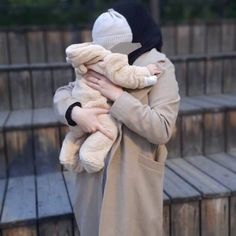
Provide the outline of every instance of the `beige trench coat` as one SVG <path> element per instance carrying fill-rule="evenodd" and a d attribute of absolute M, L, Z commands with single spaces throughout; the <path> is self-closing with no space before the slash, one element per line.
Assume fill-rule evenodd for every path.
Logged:
<path fill-rule="evenodd" d="M 75 180 L 75 197 L 73 203 L 76 219 L 81 235 L 84 236 L 161 236 L 163 227 L 163 185 L 165 161 L 167 156 L 167 151 L 165 145 L 170 138 L 176 122 L 180 99 L 178 85 L 176 81 L 174 66 L 165 55 L 154 49 L 142 55 L 135 61 L 134 65 L 144 66 L 150 63 L 155 63 L 159 66 L 163 73 L 156 85 L 139 90 L 126 90 L 113 104 L 110 111 L 113 117 L 118 120 L 119 128 L 119 135 L 115 143 L 107 156 L 105 168 L 99 172 L 91 174 L 85 172 L 77 173 Z M 54 105 L 60 119 L 66 124 L 64 116 L 67 107 L 75 101 L 70 96 L 73 85 L 71 81 L 67 86 L 61 87 L 57 90 L 54 96 Z"/>

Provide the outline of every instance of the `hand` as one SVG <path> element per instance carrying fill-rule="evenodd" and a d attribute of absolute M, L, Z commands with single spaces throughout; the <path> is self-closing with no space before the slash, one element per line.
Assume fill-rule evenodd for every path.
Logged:
<path fill-rule="evenodd" d="M 77 106 L 76 106 L 72 109 L 71 116 L 71 117 L 77 124 L 85 133 L 93 133 L 97 131 L 99 131 L 108 137 L 108 138 L 113 139 L 113 136 L 110 130 L 105 129 L 101 124 L 98 119 L 98 116 L 102 114 L 106 114 L 110 111 L 109 110 L 102 108 L 81 108 Z"/>
<path fill-rule="evenodd" d="M 87 74 L 85 76 L 86 80 L 86 84 L 92 88 L 98 90 L 102 95 L 111 100 L 114 101 L 119 97 L 120 97 L 123 92 L 123 89 L 117 85 L 116 85 L 109 80 L 104 76 L 94 71 L 90 70 L 89 70 Z"/>
<path fill-rule="evenodd" d="M 156 75 L 161 73 L 161 72 L 155 64 L 151 64 L 147 65 L 147 67 L 151 75 Z"/>

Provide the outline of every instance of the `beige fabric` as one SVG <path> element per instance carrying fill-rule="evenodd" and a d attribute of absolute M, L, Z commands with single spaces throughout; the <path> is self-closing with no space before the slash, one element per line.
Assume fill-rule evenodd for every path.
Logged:
<path fill-rule="evenodd" d="M 159 79 L 158 83 L 151 87 L 133 91 L 125 91 L 119 99 L 115 101 L 111 108 L 111 115 L 115 117 L 118 121 L 118 136 L 111 150 L 107 155 L 105 168 L 100 171 L 93 174 L 89 174 L 85 171 L 76 174 L 75 185 L 76 194 L 73 203 L 76 220 L 82 236 L 162 236 L 163 210 L 163 189 L 164 169 L 167 152 L 165 145 L 170 138 L 174 127 L 179 107 L 180 98 L 173 64 L 162 54 L 153 49 L 139 57 L 134 63 L 138 66 L 156 62 L 158 66 L 163 69 L 163 74 Z M 74 85 L 72 81 L 68 86 L 61 87 L 56 92 L 54 99 L 55 108 L 59 113 L 59 118 L 66 123 L 64 119 L 65 112 L 69 104 L 74 102 L 71 93 Z"/>
<path fill-rule="evenodd" d="M 72 96 L 80 102 L 84 108 L 98 107 L 103 108 L 109 108 L 106 98 L 99 92 L 93 89 L 86 84 L 83 75 L 87 72 L 89 68 L 99 73 L 104 75 L 114 83 L 120 86 L 133 89 L 146 87 L 155 84 L 157 80 L 157 76 L 152 76 L 147 68 L 148 67 L 134 66 L 130 66 L 128 63 L 128 59 L 127 55 L 117 53 L 113 53 L 99 45 L 88 43 L 81 43 L 79 44 L 73 44 L 66 48 L 67 61 L 73 65 L 76 73 L 76 78 L 75 85 L 72 91 Z M 104 166 L 104 160 L 115 140 L 117 136 L 117 127 L 116 120 L 108 114 L 99 116 L 99 120 L 103 127 L 109 130 L 113 137 L 113 141 L 101 132 L 98 131 L 86 137 L 83 131 L 75 127 L 70 127 L 70 132 L 66 135 L 62 145 L 59 157 L 60 163 L 69 170 L 76 171 L 83 171 L 83 168 L 90 173 L 98 171 Z M 160 78 L 161 74 L 158 75 Z"/>

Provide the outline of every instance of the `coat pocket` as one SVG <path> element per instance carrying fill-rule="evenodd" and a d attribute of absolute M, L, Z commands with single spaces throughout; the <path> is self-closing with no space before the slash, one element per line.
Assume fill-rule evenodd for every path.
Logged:
<path fill-rule="evenodd" d="M 155 171 L 161 174 L 163 174 L 165 166 L 165 162 L 157 161 L 152 159 L 148 157 L 143 154 L 139 154 L 138 158 L 138 162 L 143 166 L 148 169 L 152 171 Z"/>

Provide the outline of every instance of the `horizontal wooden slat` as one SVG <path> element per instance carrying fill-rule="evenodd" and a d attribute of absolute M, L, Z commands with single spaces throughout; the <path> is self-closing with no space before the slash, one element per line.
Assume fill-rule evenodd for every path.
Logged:
<path fill-rule="evenodd" d="M 24 109 L 22 110 L 17 110 L 11 111 L 7 120 L 4 128 L 7 130 L 20 129 L 26 128 L 30 128 L 32 125 L 32 109 Z"/>
<path fill-rule="evenodd" d="M 72 210 L 67 193 L 67 192 L 63 178 L 62 173 L 58 172 L 54 173 L 50 173 L 36 176 L 37 184 L 37 196 L 38 204 L 37 202 L 38 210 L 38 219 L 40 220 L 52 218 L 61 217 L 67 218 L 72 216 Z"/>
<path fill-rule="evenodd" d="M 51 126 L 54 125 L 58 125 L 59 123 L 57 116 L 54 109 L 50 107 L 46 108 L 36 109 L 33 110 L 33 115 L 32 124 L 34 128 L 45 127 Z"/>
<path fill-rule="evenodd" d="M 236 180 L 236 174 L 222 166 L 203 156 L 190 156 L 185 158 L 186 160 L 195 166 L 206 174 L 213 178 L 226 187 L 230 189 L 232 194 L 235 195 L 236 191 L 236 183 L 235 178 Z"/>
<path fill-rule="evenodd" d="M 209 158 L 213 161 L 236 173 L 236 158 L 235 158 L 230 155 L 226 153 L 215 153 L 217 154 L 213 154 L 206 156 Z"/>
<path fill-rule="evenodd" d="M 180 176 L 192 186 L 198 190 L 201 194 L 202 197 L 207 198 L 213 198 L 229 196 L 230 194 L 230 190 L 219 183 L 212 178 L 208 176 L 198 169 L 184 160 L 183 158 L 176 158 L 171 160 L 167 160 L 167 166 L 170 168 Z"/>
<path fill-rule="evenodd" d="M 35 231 L 36 229 L 36 204 L 35 187 L 35 183 L 34 176 L 22 176 L 24 177 L 9 178 L 6 195 L 1 220 L 1 228 L 11 227 L 15 227 L 21 225 L 35 225 Z"/>
<path fill-rule="evenodd" d="M 0 131 L 4 130 L 3 129 L 3 127 L 4 127 L 10 112 L 8 111 L 0 111 Z"/>
<path fill-rule="evenodd" d="M 198 200 L 201 198 L 200 193 L 191 186 L 176 174 L 173 171 L 166 167 L 165 170 L 164 185 L 164 189 L 165 193 L 169 196 L 172 202 L 187 202 L 191 201 Z"/>

